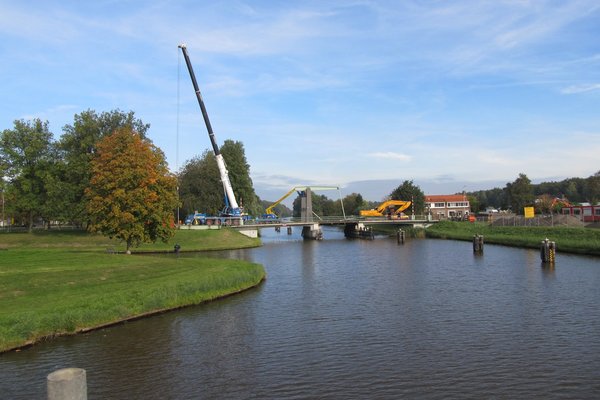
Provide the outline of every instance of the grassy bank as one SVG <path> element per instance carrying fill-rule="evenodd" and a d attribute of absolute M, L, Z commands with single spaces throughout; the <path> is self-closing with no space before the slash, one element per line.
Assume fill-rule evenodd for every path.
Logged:
<path fill-rule="evenodd" d="M 124 250 L 124 246 L 102 237 L 79 232 L 41 232 L 32 234 L 0 233 L 0 352 L 57 335 L 74 333 L 142 315 L 210 300 L 253 287 L 265 278 L 263 266 L 237 260 L 152 256 L 127 256 L 110 252 Z M 256 246 L 259 241 L 225 229 L 217 231 L 178 231 L 176 237 L 168 244 L 146 245 L 137 250 L 152 251 L 172 251 L 174 243 L 180 244 L 182 251 L 224 249 Z"/>
<path fill-rule="evenodd" d="M 492 243 L 513 246 L 533 248 L 540 248 L 540 242 L 546 238 L 555 241 L 559 252 L 565 252 L 600 256 L 600 230 L 575 227 L 498 227 L 483 223 L 454 222 L 444 221 L 431 226 L 425 230 L 427 237 L 438 238 L 464 240 L 472 241 L 473 235 L 478 234 L 483 235 L 486 243 Z"/>

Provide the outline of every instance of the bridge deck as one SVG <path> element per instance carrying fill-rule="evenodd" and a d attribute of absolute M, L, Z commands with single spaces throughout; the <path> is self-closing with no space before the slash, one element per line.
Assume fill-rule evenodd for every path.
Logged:
<path fill-rule="evenodd" d="M 242 226 L 234 226 L 234 228 L 261 228 L 276 227 L 299 226 L 306 226 L 315 224 L 327 226 L 344 226 L 348 224 L 356 224 L 361 223 L 366 226 L 373 225 L 396 225 L 400 226 L 415 225 L 426 225 L 438 222 L 437 221 L 425 219 L 395 219 L 377 218 L 337 217 L 325 217 L 321 219 L 316 218 L 310 221 L 303 221 L 296 219 L 277 221 L 267 221 L 260 223 L 247 223 Z"/>

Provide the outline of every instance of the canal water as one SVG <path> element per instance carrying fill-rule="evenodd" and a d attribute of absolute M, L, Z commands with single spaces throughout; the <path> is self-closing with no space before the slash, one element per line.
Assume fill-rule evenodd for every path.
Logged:
<path fill-rule="evenodd" d="M 554 269 L 542 266 L 538 251 L 487 245 L 482 256 L 473 255 L 471 242 L 413 239 L 399 246 L 394 239 L 378 238 L 374 241 L 346 240 L 339 231 L 326 229 L 324 242 L 303 242 L 296 230 L 292 236 L 264 229 L 264 247 L 214 254 L 225 257 L 238 257 L 264 264 L 269 277 L 259 288 L 221 300 L 77 336 L 60 338 L 19 351 L 0 355 L 0 399 L 45 399 L 46 374 L 63 367 L 79 367 L 87 370 L 88 399 L 377 399 L 516 398 L 539 399 L 566 398 L 600 398 L 600 259 L 558 253 Z"/>

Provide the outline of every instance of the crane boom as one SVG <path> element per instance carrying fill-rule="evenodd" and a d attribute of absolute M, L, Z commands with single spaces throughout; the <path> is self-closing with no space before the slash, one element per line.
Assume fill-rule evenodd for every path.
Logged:
<path fill-rule="evenodd" d="M 187 48 L 185 44 L 182 44 L 177 47 L 181 48 L 192 82 L 196 95 L 210 139 L 217 163 L 226 198 L 226 205 L 228 209 L 227 213 L 236 216 L 240 216 L 242 211 L 237 202 L 231 184 L 225 162 L 216 141 L 214 133 L 208 115 L 192 66 L 190 59 L 187 52 Z"/>

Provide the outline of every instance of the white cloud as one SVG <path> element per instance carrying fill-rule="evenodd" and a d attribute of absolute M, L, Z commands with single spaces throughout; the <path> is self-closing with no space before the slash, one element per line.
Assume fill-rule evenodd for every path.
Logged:
<path fill-rule="evenodd" d="M 600 90 L 600 83 L 595 83 L 597 84 L 587 84 L 575 85 L 567 87 L 562 90 L 561 89 L 561 93 L 566 94 L 575 94 L 589 92 L 593 91 Z"/>
<path fill-rule="evenodd" d="M 397 160 L 405 162 L 410 162 L 412 158 L 410 155 L 402 154 L 403 153 L 389 152 L 375 152 L 373 153 L 369 153 L 368 156 L 370 157 L 384 159 L 388 159 Z"/>

